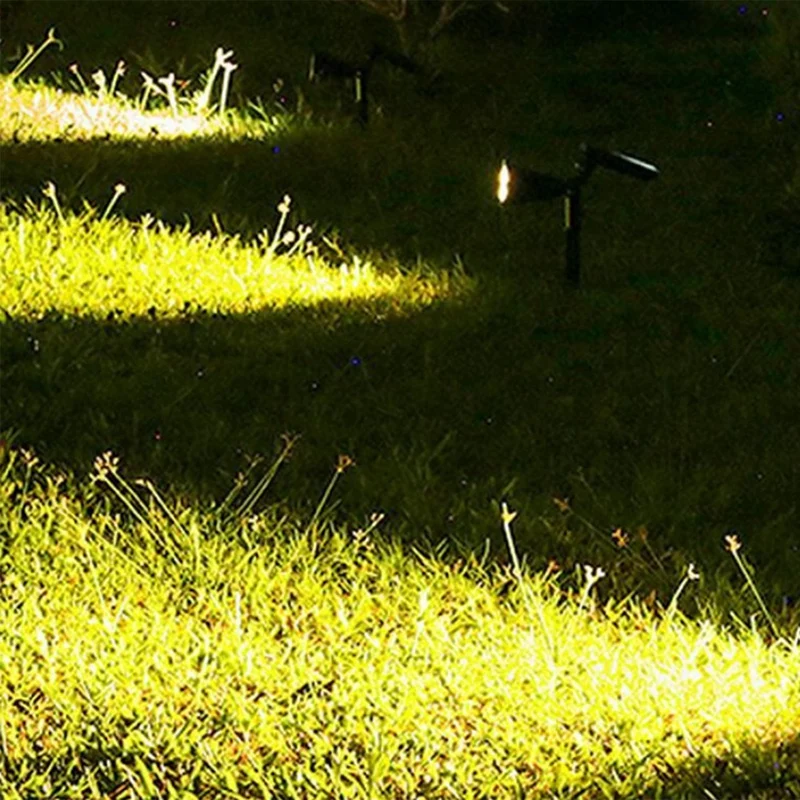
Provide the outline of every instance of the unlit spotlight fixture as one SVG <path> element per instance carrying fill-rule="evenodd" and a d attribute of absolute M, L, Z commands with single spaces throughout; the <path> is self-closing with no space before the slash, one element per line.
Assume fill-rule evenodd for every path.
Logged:
<path fill-rule="evenodd" d="M 374 65 L 382 60 L 410 74 L 420 73 L 420 67 L 411 59 L 399 53 L 385 49 L 376 44 L 372 49 L 368 58 L 364 63 L 360 64 L 345 61 L 323 52 L 316 52 L 311 55 L 308 75 L 309 81 L 328 78 L 340 79 L 353 82 L 354 101 L 357 107 L 357 118 L 362 127 L 368 124 L 368 83 Z"/>

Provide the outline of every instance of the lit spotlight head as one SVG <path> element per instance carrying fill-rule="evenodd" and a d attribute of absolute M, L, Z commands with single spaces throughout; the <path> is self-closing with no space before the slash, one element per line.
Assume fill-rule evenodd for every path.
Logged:
<path fill-rule="evenodd" d="M 585 155 L 589 167 L 598 166 L 645 181 L 653 180 L 658 177 L 659 171 L 656 166 L 636 156 L 616 151 L 608 151 L 591 147 L 585 144 L 581 148 Z"/>
<path fill-rule="evenodd" d="M 501 204 L 508 204 L 549 200 L 566 195 L 568 187 L 568 182 L 560 178 L 531 170 L 527 170 L 511 166 L 504 159 L 497 174 L 496 197 Z"/>
<path fill-rule="evenodd" d="M 508 200 L 509 194 L 511 173 L 507 163 L 504 159 L 503 161 L 497 175 L 497 187 L 496 194 L 498 201 L 502 204 Z"/>

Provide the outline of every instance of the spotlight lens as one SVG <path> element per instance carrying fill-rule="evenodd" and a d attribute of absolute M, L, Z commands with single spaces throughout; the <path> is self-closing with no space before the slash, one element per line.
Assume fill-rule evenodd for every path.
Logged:
<path fill-rule="evenodd" d="M 497 198 L 500 203 L 505 203 L 509 195 L 510 177 L 510 171 L 505 160 L 504 160 L 498 173 Z"/>

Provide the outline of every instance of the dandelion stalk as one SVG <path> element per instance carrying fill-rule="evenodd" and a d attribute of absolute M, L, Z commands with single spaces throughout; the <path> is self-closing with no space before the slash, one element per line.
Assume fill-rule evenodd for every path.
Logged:
<path fill-rule="evenodd" d="M 694 580 L 698 580 L 700 576 L 697 572 L 693 563 L 690 563 L 684 576 L 677 588 L 668 606 L 666 613 L 666 620 L 670 621 L 676 612 L 678 599 L 689 582 Z"/>
<path fill-rule="evenodd" d="M 163 95 L 164 93 L 156 84 L 154 80 L 150 75 L 143 71 L 140 73 L 144 83 L 144 88 L 141 102 L 140 103 L 140 110 L 146 110 L 149 99 L 151 94 L 158 94 Z"/>
<path fill-rule="evenodd" d="M 188 533 L 176 515 L 163 499 L 152 482 L 146 479 L 139 479 L 134 482 L 146 488 L 156 503 L 162 510 L 166 516 L 180 532 L 183 536 L 188 536 Z"/>
<path fill-rule="evenodd" d="M 105 75 L 102 69 L 99 69 L 91 75 L 93 81 L 98 89 L 98 96 L 101 100 L 105 100 L 108 94 L 108 88 Z"/>
<path fill-rule="evenodd" d="M 224 60 L 222 48 L 217 48 L 215 55 L 215 60 L 205 86 L 196 103 L 196 111 L 200 113 L 204 112 L 207 108 L 210 101 L 211 93 L 213 89 L 213 85 L 222 63 Z"/>
<path fill-rule="evenodd" d="M 64 222 L 64 217 L 59 203 L 55 184 L 51 181 L 48 181 L 45 185 L 42 190 L 43 195 L 52 201 L 59 221 L 63 224 Z"/>
<path fill-rule="evenodd" d="M 178 114 L 177 99 L 174 86 L 175 82 L 175 77 L 174 73 L 169 73 L 166 77 L 160 78 L 159 82 L 165 86 L 167 98 L 173 117 L 177 118 Z"/>
<path fill-rule="evenodd" d="M 32 474 L 35 468 L 40 463 L 38 458 L 32 450 L 22 449 L 20 453 L 22 460 L 25 465 L 25 475 L 22 487 L 22 496 L 25 497 L 27 495 Z"/>
<path fill-rule="evenodd" d="M 95 482 L 105 484 L 122 503 L 147 532 L 153 541 L 160 543 L 164 550 L 175 564 L 181 563 L 181 554 L 170 540 L 152 524 L 150 518 L 151 510 L 127 482 L 119 473 L 119 458 L 109 452 L 105 452 L 94 461 L 95 472 L 91 479 Z M 167 509 L 153 488 L 152 490 L 154 497 L 160 504 L 168 517 L 177 522 L 175 516 Z M 140 485 L 148 486 L 146 481 L 139 481 Z"/>
<path fill-rule="evenodd" d="M 284 434 L 283 439 L 284 445 L 279 455 L 265 474 L 245 498 L 237 510 L 237 515 L 243 517 L 247 517 L 252 511 L 255 506 L 272 482 L 280 467 L 289 457 L 296 442 L 299 437 L 295 435 Z M 224 505 L 229 504 L 235 495 L 231 495 Z"/>
<path fill-rule="evenodd" d="M 83 94 L 90 94 L 88 86 L 83 77 L 80 71 L 79 65 L 76 63 L 74 63 L 69 66 L 69 70 L 76 78 Z"/>
<path fill-rule="evenodd" d="M 215 61 L 203 91 L 197 101 L 196 106 L 196 111 L 200 113 L 204 112 L 208 107 L 215 80 L 219 71 L 227 61 L 233 54 L 233 51 L 225 52 L 220 46 L 215 52 Z"/>
<path fill-rule="evenodd" d="M 585 563 L 584 567 L 585 579 L 585 583 L 579 603 L 579 610 L 583 609 L 588 601 L 590 592 L 594 585 L 600 581 L 606 574 L 601 567 L 595 568 Z"/>
<path fill-rule="evenodd" d="M 146 527 L 150 527 L 145 515 L 148 510 L 135 492 L 129 492 L 136 502 L 132 502 L 129 496 L 122 492 L 110 476 L 115 476 L 126 489 L 128 488 L 124 480 L 118 476 L 119 458 L 108 451 L 95 459 L 94 466 L 95 470 L 92 481 L 105 483 L 117 496 L 139 522 Z"/>
<path fill-rule="evenodd" d="M 109 91 L 109 94 L 113 97 L 115 94 L 118 82 L 125 72 L 125 63 L 123 60 L 119 60 L 117 64 L 111 80 Z"/>
<path fill-rule="evenodd" d="M 275 233 L 267 247 L 267 252 L 270 258 L 274 255 L 282 239 L 282 234 L 286 219 L 290 211 L 291 199 L 289 195 L 285 195 L 282 201 L 277 207 L 280 216 Z"/>
<path fill-rule="evenodd" d="M 223 76 L 219 112 L 221 115 L 225 112 L 230 83 L 231 73 L 239 66 L 231 62 L 225 62 L 222 66 L 224 71 Z"/>

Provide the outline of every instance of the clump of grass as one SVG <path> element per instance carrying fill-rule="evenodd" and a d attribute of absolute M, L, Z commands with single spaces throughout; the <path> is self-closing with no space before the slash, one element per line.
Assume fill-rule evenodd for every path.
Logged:
<path fill-rule="evenodd" d="M 210 117 L 179 111 L 165 113 L 160 110 L 141 110 L 138 103 L 118 94 L 112 97 L 98 71 L 99 91 L 93 94 L 81 77 L 79 83 L 86 88 L 84 93 L 68 93 L 52 87 L 40 80 L 22 84 L 12 82 L 9 77 L 0 76 L 0 95 L 4 108 L 4 114 L 0 115 L 0 140 L 21 142 L 59 139 L 73 141 L 110 137 L 119 140 L 153 137 L 172 138 L 189 135 L 200 137 L 219 135 L 225 130 L 228 123 L 220 117 Z M 80 78 L 80 73 L 76 66 L 72 73 Z M 266 122 L 259 127 L 265 131 Z"/>
<path fill-rule="evenodd" d="M 335 485 L 331 481 L 310 521 L 276 506 L 264 491 L 297 440 L 286 438 L 271 468 L 251 474 L 222 505 L 190 505 L 124 473 L 124 465 L 110 453 L 100 457 L 88 484 L 40 463 L 34 453 L 3 445 L 0 517 L 5 534 L 0 585 L 0 792 L 7 798 L 194 795 L 384 797 L 587 796 L 773 796 L 797 786 L 800 655 L 797 641 L 768 644 L 756 632 L 735 632 L 673 612 L 661 621 L 636 600 L 588 602 L 600 572 L 596 568 L 577 595 L 568 592 L 561 577 L 530 574 L 515 552 L 507 507 L 503 516 L 519 592 L 506 592 L 507 570 L 469 551 L 451 558 L 397 544 L 378 516 L 356 531 L 322 520 Z M 531 635 L 531 612 L 550 638 Z M 340 458 L 333 472 L 338 482 L 347 464 Z"/>
<path fill-rule="evenodd" d="M 53 209 L 30 203 L 23 211 L 6 205 L 0 206 L 0 238 L 5 254 L 1 269 L 0 307 L 17 320 L 38 314 L 40 308 L 81 317 L 103 317 L 123 307 L 129 316 L 177 316 L 187 304 L 211 313 L 244 313 L 262 309 L 347 300 L 384 306 L 386 312 L 424 306 L 440 298 L 470 291 L 470 282 L 465 276 L 403 271 L 380 271 L 365 259 L 322 250 L 311 238 L 311 226 L 301 224 L 287 230 L 291 200 L 287 195 L 278 206 L 279 220 L 273 233 L 266 227 L 253 243 L 242 242 L 239 236 L 222 232 L 201 234 L 171 228 L 148 215 L 133 223 L 110 213 L 127 188 L 119 183 L 102 214 L 90 207 L 79 213 L 62 209 L 54 182 L 46 182 L 43 193 Z M 178 299 L 172 288 L 177 279 L 188 291 Z"/>
<path fill-rule="evenodd" d="M 70 64 L 69 70 L 78 89 L 77 93 L 64 92 L 39 81 L 21 85 L 16 81 L 49 44 L 63 46 L 51 28 L 45 41 L 36 49 L 30 46 L 27 54 L 10 74 L 0 77 L 0 96 L 4 109 L 0 119 L 0 139 L 19 141 L 48 139 L 73 140 L 112 136 L 116 139 L 191 136 L 240 137 L 246 128 L 248 137 L 273 133 L 282 125 L 275 114 L 248 115 L 243 112 L 232 113 L 228 106 L 232 74 L 239 66 L 231 61 L 233 53 L 217 47 L 213 65 L 206 76 L 204 89 L 192 93 L 188 91 L 189 81 L 178 80 L 173 72 L 157 78 L 141 70 L 142 87 L 137 97 L 130 98 L 120 90 L 120 82 L 128 69 L 123 59 L 118 61 L 109 80 L 101 68 L 91 74 L 91 85 L 83 76 L 78 63 Z M 217 76 L 222 71 L 219 102 L 213 107 L 211 101 Z M 162 113 L 164 103 L 168 113 Z"/>

